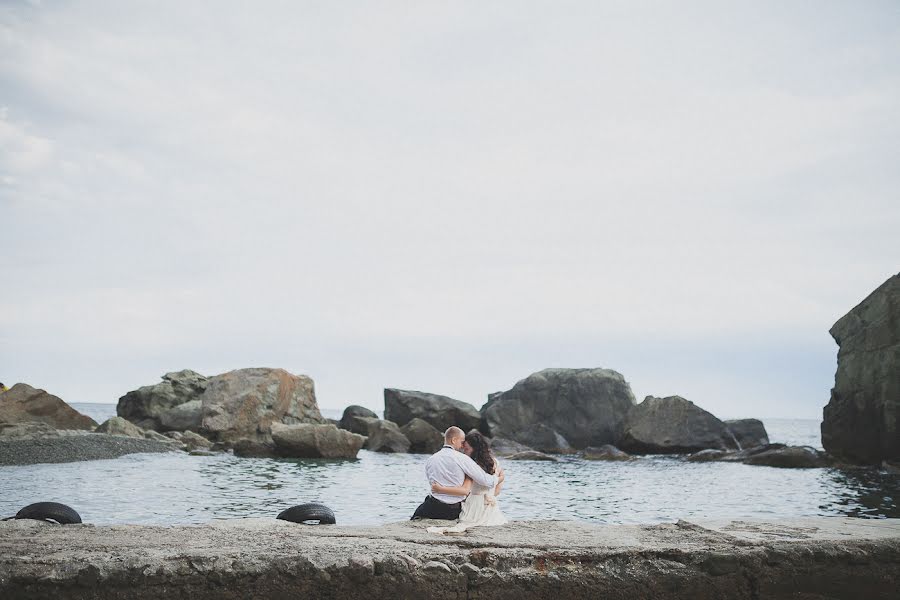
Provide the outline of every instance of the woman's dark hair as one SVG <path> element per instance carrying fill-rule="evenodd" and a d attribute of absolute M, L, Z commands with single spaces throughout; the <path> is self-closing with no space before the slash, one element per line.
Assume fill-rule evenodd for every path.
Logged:
<path fill-rule="evenodd" d="M 471 457 L 487 474 L 493 474 L 495 470 L 495 460 L 491 449 L 489 440 L 477 431 L 472 431 L 466 435 L 466 441 L 472 449 Z"/>

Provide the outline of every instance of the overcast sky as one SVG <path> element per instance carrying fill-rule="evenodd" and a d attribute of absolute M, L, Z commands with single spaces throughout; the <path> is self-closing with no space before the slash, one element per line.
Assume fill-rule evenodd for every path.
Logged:
<path fill-rule="evenodd" d="M 109 402 L 171 370 L 190 368 L 210 375 L 245 366 L 273 366 L 314 377 L 321 407 L 338 408 L 354 403 L 381 409 L 384 386 L 443 393 L 481 406 L 487 396 L 544 367 L 607 367 L 623 372 L 638 397 L 679 394 L 720 416 L 820 416 L 833 382 L 837 347 L 827 332 L 833 323 L 900 268 L 900 4 L 893 0 L 857 2 L 163 2 L 1 2 L 0 21 L 0 381 L 40 386 L 70 402 Z"/>

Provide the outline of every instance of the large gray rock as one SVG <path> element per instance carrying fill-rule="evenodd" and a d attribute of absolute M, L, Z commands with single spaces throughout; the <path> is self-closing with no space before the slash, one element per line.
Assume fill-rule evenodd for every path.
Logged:
<path fill-rule="evenodd" d="M 640 454 L 690 453 L 709 448 L 727 450 L 737 447 L 725 424 L 710 413 L 698 407 L 694 403 L 679 396 L 660 398 L 647 396 L 643 402 L 637 405 L 630 411 L 618 446 L 628 452 Z"/>
<path fill-rule="evenodd" d="M 444 396 L 423 392 L 386 388 L 384 392 L 385 410 L 385 419 L 403 426 L 415 418 L 423 419 L 441 432 L 452 426 L 460 427 L 464 432 L 479 427 L 481 423 L 481 415 L 477 409 L 470 404 Z"/>
<path fill-rule="evenodd" d="M 305 423 L 318 424 L 327 423 L 318 410 L 312 378 L 301 375 L 294 375 L 282 369 L 258 368 L 249 368 L 232 371 L 209 379 L 206 390 L 201 397 L 202 422 L 200 432 L 213 441 L 232 443 L 242 439 L 269 441 L 271 437 L 271 426 L 276 423 L 290 425 Z"/>
<path fill-rule="evenodd" d="M 401 433 L 408 439 L 410 443 L 409 452 L 414 453 L 431 454 L 436 452 L 442 448 L 444 440 L 443 434 L 429 423 L 419 418 L 414 418 L 400 429 Z"/>
<path fill-rule="evenodd" d="M 764 424 L 759 419 L 749 419 L 727 420 L 724 422 L 728 430 L 732 435 L 738 445 L 741 449 L 754 447 L 769 444 L 769 439 Z"/>
<path fill-rule="evenodd" d="M 860 464 L 877 464 L 883 461 L 900 459 L 900 273 L 890 278 L 836 323 L 829 331 L 839 346 L 835 384 L 829 402 L 823 410 L 824 417 L 821 427 L 823 446 L 828 453 L 845 461 Z"/>
<path fill-rule="evenodd" d="M 491 445 L 491 450 L 495 456 L 508 456 L 524 452 L 534 451 L 534 449 L 518 442 L 504 438 L 492 438 Z"/>
<path fill-rule="evenodd" d="M 121 417 L 112 417 L 100 425 L 95 429 L 95 433 L 103 433 L 111 435 L 119 435 L 134 438 L 145 438 L 144 431 L 132 423 Z"/>
<path fill-rule="evenodd" d="M 278 454 L 285 457 L 300 458 L 356 458 L 366 438 L 362 436 L 339 428 L 331 424 L 308 424 L 286 425 L 274 422 L 271 427 L 271 436 Z"/>
<path fill-rule="evenodd" d="M 202 402 L 199 398 L 178 405 L 164 411 L 159 416 L 160 428 L 165 431 L 178 431 L 191 430 L 195 431 L 200 429 L 202 422 Z"/>
<path fill-rule="evenodd" d="M 541 423 L 533 424 L 518 432 L 517 439 L 525 444 L 532 449 L 545 453 L 562 454 L 569 454 L 575 452 L 571 444 L 560 434 L 555 430 Z"/>
<path fill-rule="evenodd" d="M 556 458 L 550 455 L 536 451 L 530 450 L 532 451 L 525 451 L 510 455 L 505 457 L 505 460 L 526 461 L 546 461 L 557 462 Z"/>
<path fill-rule="evenodd" d="M 519 381 L 511 390 L 491 394 L 482 411 L 486 427 L 491 436 L 505 438 L 531 445 L 528 435 L 532 426 L 539 424 L 554 430 L 575 448 L 615 443 L 627 414 L 635 402 L 630 386 L 621 374 L 612 370 L 595 368 L 591 369 L 545 369 Z"/>
<path fill-rule="evenodd" d="M 377 452 L 394 453 L 405 453 L 409 451 L 410 447 L 410 440 L 405 437 L 396 423 L 387 420 L 383 420 L 376 418 L 356 417 L 356 419 L 362 419 L 368 422 L 367 433 L 367 438 L 363 446 L 365 449 Z"/>
<path fill-rule="evenodd" d="M 378 418 L 378 415 L 373 411 L 367 408 L 357 405 L 350 405 L 344 409 L 341 419 L 337 425 L 341 428 L 363 435 L 367 435 L 367 423 L 354 420 L 358 417 L 369 418 Z M 363 430 L 359 430 L 362 426 Z"/>
<path fill-rule="evenodd" d="M 612 445 L 605 445 L 600 447 L 588 447 L 579 452 L 579 456 L 585 460 L 600 461 L 625 461 L 630 460 L 634 457 Z"/>
<path fill-rule="evenodd" d="M 177 406 L 199 399 L 208 386 L 208 378 L 191 370 L 166 373 L 158 384 L 143 387 L 127 393 L 119 399 L 117 406 L 117 415 L 126 419 L 142 428 L 160 431 L 172 430 L 178 427 L 164 428 L 160 419 L 162 414 Z"/>
<path fill-rule="evenodd" d="M 82 414 L 67 404 L 60 398 L 45 391 L 23 383 L 17 383 L 12 388 L 0 394 L 0 422 L 15 424 L 29 422 L 40 422 L 58 429 L 85 430 L 91 430 L 98 424 L 88 416 Z"/>

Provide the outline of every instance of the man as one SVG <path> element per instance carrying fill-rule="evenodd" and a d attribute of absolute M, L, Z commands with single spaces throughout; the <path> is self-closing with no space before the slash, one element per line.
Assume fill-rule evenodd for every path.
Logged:
<path fill-rule="evenodd" d="M 450 427 L 444 434 L 444 446 L 425 462 L 425 472 L 429 483 L 434 482 L 450 487 L 457 487 L 463 485 L 466 475 L 480 485 L 492 488 L 497 485 L 497 475 L 489 475 L 470 458 L 460 451 L 465 441 L 465 433 L 459 427 Z M 415 512 L 412 519 L 429 519 L 452 520 L 458 519 L 466 496 L 458 496 L 436 493 L 429 494 Z"/>

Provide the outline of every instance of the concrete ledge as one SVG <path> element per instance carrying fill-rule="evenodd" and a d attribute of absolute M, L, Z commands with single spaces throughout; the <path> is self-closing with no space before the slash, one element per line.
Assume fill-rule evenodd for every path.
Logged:
<path fill-rule="evenodd" d="M 612 599 L 813 598 L 896 598 L 900 583 L 900 520 L 822 518 L 785 521 L 707 521 L 645 526 L 600 526 L 562 521 L 516 522 L 502 527 L 475 529 L 460 537 L 444 537 L 426 533 L 427 521 L 366 528 L 300 525 L 272 520 L 246 519 L 199 526 L 60 526 L 31 521 L 0 522 L 0 598 L 87 598 L 104 599 L 189 597 L 198 599 L 267 598 L 465 598 L 502 599 L 602 597 Z"/>

